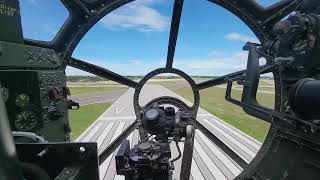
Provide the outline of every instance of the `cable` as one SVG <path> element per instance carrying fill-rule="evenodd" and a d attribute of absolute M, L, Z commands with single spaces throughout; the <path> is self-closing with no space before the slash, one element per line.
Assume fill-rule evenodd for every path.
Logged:
<path fill-rule="evenodd" d="M 175 158 L 170 161 L 171 165 L 172 164 L 176 161 L 181 158 L 182 154 L 179 146 L 177 141 L 176 140 L 176 145 L 179 155 Z"/>
<path fill-rule="evenodd" d="M 29 138 L 39 143 L 48 143 L 48 141 L 47 141 L 42 137 L 37 135 L 37 134 L 29 132 L 19 131 L 12 131 L 12 136 L 15 137 L 24 137 Z"/>

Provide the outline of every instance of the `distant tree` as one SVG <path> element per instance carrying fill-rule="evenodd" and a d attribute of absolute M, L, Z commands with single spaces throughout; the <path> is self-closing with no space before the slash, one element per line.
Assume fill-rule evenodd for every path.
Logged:
<path fill-rule="evenodd" d="M 92 82 L 103 81 L 106 79 L 96 76 L 67 76 L 67 81 L 72 82 Z"/>

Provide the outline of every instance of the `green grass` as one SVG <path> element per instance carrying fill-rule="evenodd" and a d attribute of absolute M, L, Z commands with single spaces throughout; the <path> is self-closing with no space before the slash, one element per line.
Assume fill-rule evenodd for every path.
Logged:
<path fill-rule="evenodd" d="M 75 111 L 69 111 L 69 119 L 72 130 L 71 135 L 71 141 L 74 141 L 78 136 L 82 134 L 84 130 L 90 126 L 103 112 L 110 107 L 110 104 L 106 103 L 98 103 L 100 104 L 95 104 L 84 106 L 82 106 L 79 110 Z"/>
<path fill-rule="evenodd" d="M 94 93 L 99 92 L 112 91 L 124 89 L 128 89 L 126 87 L 118 86 L 112 86 L 108 87 L 70 87 L 71 95 L 83 94 L 88 93 Z"/>
<path fill-rule="evenodd" d="M 259 87 L 258 91 L 259 90 L 271 92 L 273 92 L 274 94 L 275 90 L 274 87 Z"/>
<path fill-rule="evenodd" d="M 201 97 L 200 101 L 201 103 L 201 107 L 205 110 L 213 114 L 228 123 L 237 128 L 256 139 L 261 142 L 263 142 L 268 132 L 269 128 L 269 123 L 266 122 L 248 115 L 238 106 L 232 104 L 228 102 L 224 99 L 225 93 L 225 89 L 213 87 L 200 91 Z M 267 94 L 258 94 L 257 98 L 258 102 L 264 105 L 269 107 L 273 107 L 274 103 L 274 96 Z M 178 94 L 191 101 L 193 98 L 188 88 L 181 88 L 182 89 L 173 90 Z M 242 91 L 238 90 L 233 90 L 232 96 L 236 99 L 240 99 Z"/>

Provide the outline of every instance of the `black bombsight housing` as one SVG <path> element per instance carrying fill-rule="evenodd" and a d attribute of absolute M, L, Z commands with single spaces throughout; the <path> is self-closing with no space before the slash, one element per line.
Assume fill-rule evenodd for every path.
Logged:
<path fill-rule="evenodd" d="M 173 162 L 179 159 L 182 155 L 178 143 L 182 141 L 182 138 L 187 138 L 192 136 L 194 130 L 191 124 L 192 119 L 192 115 L 182 110 L 175 111 L 177 110 L 173 107 L 160 106 L 156 103 L 148 108 L 144 109 L 141 113 L 141 123 L 140 127 L 148 134 L 147 138 L 143 139 L 137 144 L 130 149 L 130 142 L 127 140 L 122 143 L 115 158 L 116 160 L 117 175 L 124 175 L 129 180 L 151 179 L 156 180 L 164 180 L 171 179 L 172 173 L 174 166 Z M 174 141 L 175 142 L 180 155 L 172 160 L 170 160 L 171 154 L 170 143 Z"/>
<path fill-rule="evenodd" d="M 192 128 L 190 124 L 192 118 L 191 114 L 180 111 L 175 112 L 175 108 L 173 107 L 168 107 L 161 106 L 157 107 L 153 107 L 144 111 L 142 114 L 142 126 L 149 134 L 154 135 L 156 140 L 165 140 L 169 138 L 170 137 L 174 137 L 176 141 L 178 141 L 182 138 L 188 136 L 192 135 L 191 134 L 190 128 Z"/>

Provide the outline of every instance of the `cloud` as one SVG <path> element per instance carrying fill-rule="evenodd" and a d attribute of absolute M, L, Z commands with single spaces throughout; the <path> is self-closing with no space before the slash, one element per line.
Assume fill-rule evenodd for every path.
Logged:
<path fill-rule="evenodd" d="M 124 6 L 105 16 L 100 22 L 101 25 L 107 29 L 116 31 L 117 30 L 134 29 L 140 32 L 157 32 L 168 31 L 170 23 L 170 18 L 162 14 L 156 9 L 150 6 L 158 2 L 158 0 L 138 0 L 128 4 Z"/>
<path fill-rule="evenodd" d="M 228 56 L 220 55 L 222 56 L 217 56 L 212 58 L 204 59 L 178 59 L 174 61 L 174 67 L 176 67 L 184 71 L 188 74 L 195 75 L 221 75 L 245 69 L 247 60 L 248 53 L 245 51 L 239 51 L 241 52 L 232 53 Z"/>
<path fill-rule="evenodd" d="M 245 43 L 249 41 L 252 42 L 257 43 L 259 42 L 257 38 L 253 37 L 247 35 L 234 32 L 228 34 L 224 37 L 228 40 L 234 41 L 238 41 L 245 42 Z"/>
<path fill-rule="evenodd" d="M 224 54 L 217 56 L 205 58 L 197 59 L 188 59 L 178 58 L 174 60 L 173 65 L 174 67 L 183 71 L 190 75 L 222 75 L 241 70 L 245 69 L 248 55 L 247 51 L 240 51 L 239 52 L 229 53 L 225 52 Z M 79 59 L 85 60 L 90 63 L 100 66 L 117 73 L 123 75 L 144 75 L 155 69 L 165 66 L 165 59 L 156 59 L 152 60 L 134 59 L 123 61 L 119 61 L 103 59 L 87 58 L 83 58 L 79 57 Z M 83 71 L 68 67 L 66 71 L 67 75 L 91 75 Z"/>
<path fill-rule="evenodd" d="M 103 67 L 109 70 L 124 76 L 127 75 L 145 75 L 151 71 L 158 68 L 166 66 L 165 65 L 165 61 L 160 59 L 149 61 L 137 59 L 135 59 L 124 61 L 118 61 L 103 59 L 88 58 L 82 57 L 76 57 L 79 59 L 84 60 L 92 64 L 94 64 L 98 66 Z M 67 75 L 93 75 L 71 67 L 67 67 L 66 72 Z"/>
<path fill-rule="evenodd" d="M 197 69 L 219 69 L 234 70 L 238 70 L 242 68 L 245 68 L 247 57 L 247 52 L 239 52 L 229 57 L 216 58 L 207 60 L 206 59 L 198 60 L 193 60 L 185 62 L 187 65 L 187 67 Z"/>

